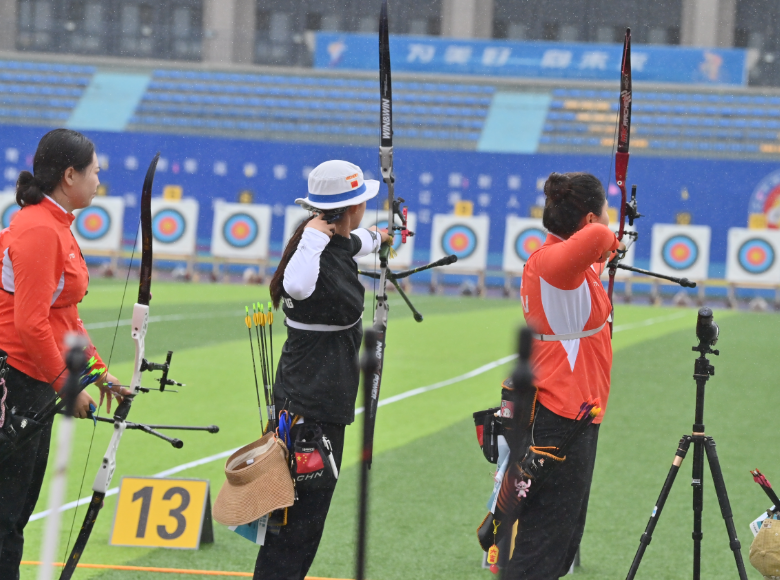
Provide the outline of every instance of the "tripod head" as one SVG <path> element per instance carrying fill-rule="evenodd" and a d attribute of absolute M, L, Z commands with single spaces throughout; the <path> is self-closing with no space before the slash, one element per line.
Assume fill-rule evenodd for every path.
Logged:
<path fill-rule="evenodd" d="M 696 334 L 700 345 L 692 347 L 692 351 L 699 352 L 703 356 L 707 354 L 719 355 L 719 350 L 710 348 L 717 343 L 719 336 L 719 326 L 713 321 L 713 313 L 711 309 L 707 307 L 699 308 L 696 329 Z"/>

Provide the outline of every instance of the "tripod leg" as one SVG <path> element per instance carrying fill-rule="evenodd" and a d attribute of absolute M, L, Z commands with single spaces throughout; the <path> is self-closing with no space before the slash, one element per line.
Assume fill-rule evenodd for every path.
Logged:
<path fill-rule="evenodd" d="M 746 572 L 741 552 L 741 547 L 733 521 L 733 517 L 724 480 L 717 453 L 715 441 L 710 437 L 706 437 L 704 444 L 721 512 L 724 519 L 729 539 L 730 547 L 733 551 L 739 576 L 741 580 L 747 580 Z"/>
<path fill-rule="evenodd" d="M 640 539 L 640 544 L 627 576 L 627 580 L 634 580 L 645 551 L 652 539 L 652 535 L 674 482 L 677 474 L 689 447 L 693 437 L 686 435 L 681 438 L 671 467 L 668 474 L 665 482 L 645 530 Z"/>
<path fill-rule="evenodd" d="M 694 434 L 694 452 L 692 472 L 693 502 L 693 513 L 694 517 L 692 538 L 694 543 L 693 548 L 693 580 L 700 580 L 701 574 L 701 542 L 703 537 L 702 528 L 703 496 L 703 462 L 704 458 L 703 439 L 703 434 L 698 435 Z"/>

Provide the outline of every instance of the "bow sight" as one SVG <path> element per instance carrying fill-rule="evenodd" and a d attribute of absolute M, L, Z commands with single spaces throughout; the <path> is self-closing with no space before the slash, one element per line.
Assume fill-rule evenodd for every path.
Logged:
<path fill-rule="evenodd" d="M 408 238 L 414 236 L 414 232 L 410 231 L 406 226 L 408 218 L 408 214 L 407 207 L 402 205 L 406 201 L 400 197 L 393 200 L 392 215 L 400 218 L 402 226 L 396 226 L 394 218 L 392 224 L 392 231 L 387 232 L 392 234 L 397 231 L 401 234 L 402 243 L 406 243 Z"/>
<path fill-rule="evenodd" d="M 163 363 L 156 363 L 149 361 L 146 358 L 142 359 L 140 370 L 143 372 L 146 371 L 162 371 L 163 373 L 159 379 L 154 379 L 159 382 L 160 386 L 159 391 L 161 392 L 165 391 L 165 386 L 186 386 L 186 385 L 168 378 L 168 374 L 170 367 L 173 351 L 168 351 L 165 362 Z M 147 392 L 150 390 L 146 388 L 141 388 L 142 391 Z"/>

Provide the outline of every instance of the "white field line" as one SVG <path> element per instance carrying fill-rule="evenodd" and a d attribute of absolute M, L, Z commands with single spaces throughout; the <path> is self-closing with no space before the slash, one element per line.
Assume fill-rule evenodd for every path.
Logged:
<path fill-rule="evenodd" d="M 426 386 L 413 389 L 387 398 L 380 401 L 378 406 L 380 407 L 435 390 L 475 377 L 507 363 L 517 358 L 517 354 L 512 354 L 486 364 L 464 374 Z M 151 477 L 167 477 L 189 469 L 228 457 L 240 448 L 235 448 L 197 460 L 174 467 L 156 474 Z M 640 322 L 614 326 L 613 332 L 618 332 L 635 328 L 648 326 L 677 319 L 687 315 L 687 312 L 679 312 L 674 314 L 645 320 Z M 60 513 L 90 503 L 91 495 L 61 506 Z M 48 509 L 35 514 L 30 517 L 29 522 L 44 518 L 49 514 Z M 118 494 L 118 487 L 107 490 L 106 497 Z M 364 408 L 360 407 L 355 410 L 356 415 L 364 413 Z M 128 326 L 131 321 L 127 321 Z M 184 318 L 175 318 L 179 320 Z"/>
<path fill-rule="evenodd" d="M 613 332 L 618 332 L 638 328 L 650 326 L 659 323 L 665 322 L 682 318 L 691 314 L 687 311 L 680 311 L 673 314 L 647 319 L 639 322 L 613 326 Z"/>
<path fill-rule="evenodd" d="M 195 314 L 184 314 L 149 316 L 148 323 L 189 320 L 217 318 L 242 315 L 244 313 L 238 310 L 234 312 L 215 312 Z M 117 322 L 117 320 L 85 324 L 84 327 L 87 330 L 91 330 L 109 328 L 113 328 L 117 326 L 130 326 L 132 321 L 129 319 L 123 319 Z"/>

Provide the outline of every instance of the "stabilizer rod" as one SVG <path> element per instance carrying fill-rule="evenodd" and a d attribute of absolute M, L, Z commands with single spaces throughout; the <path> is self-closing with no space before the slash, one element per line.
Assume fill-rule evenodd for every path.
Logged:
<path fill-rule="evenodd" d="M 458 261 L 457 255 L 450 255 L 426 265 L 412 269 L 403 271 L 398 273 L 394 273 L 388 270 L 387 276 L 391 281 L 405 278 L 413 274 L 437 267 L 449 265 Z M 358 273 L 365 276 L 375 279 L 379 279 L 381 274 L 377 272 L 365 271 L 359 270 Z"/>
<path fill-rule="evenodd" d="M 669 276 L 630 266 L 618 263 L 616 266 L 617 268 L 642 274 L 647 276 L 654 277 L 670 281 L 685 287 L 692 288 L 696 288 L 697 284 L 688 280 L 687 278 L 680 278 Z"/>

